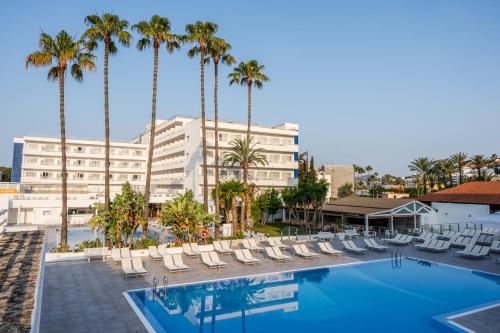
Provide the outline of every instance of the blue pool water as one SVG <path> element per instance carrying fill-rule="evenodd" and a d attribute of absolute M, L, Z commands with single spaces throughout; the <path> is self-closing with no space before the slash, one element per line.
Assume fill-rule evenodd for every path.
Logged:
<path fill-rule="evenodd" d="M 423 261 L 403 259 L 400 265 L 395 265 L 391 260 L 303 271 L 282 273 L 168 288 L 166 297 L 161 294 L 153 297 L 151 289 L 131 291 L 127 292 L 134 305 L 155 331 L 173 333 L 238 333 L 280 333 L 365 332 L 447 332 L 455 330 L 442 323 L 437 317 L 500 300 L 500 276 L 494 275 Z"/>

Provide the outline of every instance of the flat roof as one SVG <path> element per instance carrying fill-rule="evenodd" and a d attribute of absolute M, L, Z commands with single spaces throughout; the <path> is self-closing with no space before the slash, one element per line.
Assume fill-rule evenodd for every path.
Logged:
<path fill-rule="evenodd" d="M 472 204 L 495 205 L 500 205 L 500 181 L 475 181 L 460 185 L 455 187 L 432 193 L 419 197 L 418 200 L 424 202 L 434 202 L 453 203 Z"/>
<path fill-rule="evenodd" d="M 327 212 L 357 215 L 364 215 L 391 210 L 409 203 L 416 200 L 409 198 L 394 199 L 390 198 L 380 198 L 358 197 L 351 196 L 328 202 L 323 205 L 323 211 Z"/>

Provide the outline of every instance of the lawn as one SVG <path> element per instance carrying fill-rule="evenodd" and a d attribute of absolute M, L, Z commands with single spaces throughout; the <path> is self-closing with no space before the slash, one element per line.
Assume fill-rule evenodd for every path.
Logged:
<path fill-rule="evenodd" d="M 291 225 L 284 223 L 268 223 L 267 225 L 263 226 L 258 226 L 254 227 L 254 231 L 257 232 L 262 233 L 271 237 L 280 236 L 281 236 L 281 232 L 282 230 Z"/>

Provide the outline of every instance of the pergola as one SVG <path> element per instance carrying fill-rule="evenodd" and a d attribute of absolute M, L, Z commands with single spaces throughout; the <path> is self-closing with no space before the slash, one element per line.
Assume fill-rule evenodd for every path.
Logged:
<path fill-rule="evenodd" d="M 417 229 L 417 215 L 429 213 L 433 210 L 431 207 L 424 204 L 415 200 L 412 201 L 397 207 L 383 211 L 376 212 L 365 214 L 364 218 L 365 224 L 365 230 L 368 231 L 369 229 L 369 221 L 370 217 L 386 218 L 390 218 L 390 230 L 392 235 L 394 232 L 394 217 L 408 217 L 412 216 L 414 221 L 414 228 Z"/>

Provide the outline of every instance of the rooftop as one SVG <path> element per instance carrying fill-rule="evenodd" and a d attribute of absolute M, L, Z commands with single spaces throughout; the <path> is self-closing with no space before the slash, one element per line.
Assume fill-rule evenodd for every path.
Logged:
<path fill-rule="evenodd" d="M 486 181 L 474 181 L 476 182 L 471 182 L 447 189 L 419 197 L 418 200 L 424 202 L 443 202 L 454 203 L 473 204 L 496 205 L 500 205 L 500 182 Z"/>
<path fill-rule="evenodd" d="M 352 196 L 328 202 L 324 204 L 323 209 L 326 212 L 332 212 L 350 214 L 359 215 L 363 215 L 386 211 L 399 207 L 416 200 L 412 199 L 399 199 L 379 198 L 357 197 Z"/>

